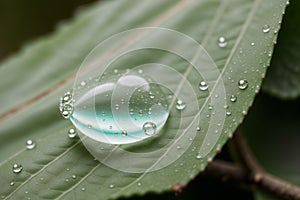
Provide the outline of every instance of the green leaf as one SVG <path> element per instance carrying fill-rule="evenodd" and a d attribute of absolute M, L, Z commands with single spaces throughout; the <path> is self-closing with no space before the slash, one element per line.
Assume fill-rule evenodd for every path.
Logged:
<path fill-rule="evenodd" d="M 283 19 L 283 24 L 281 29 L 279 33 L 278 43 L 275 47 L 271 62 L 271 66 L 268 72 L 265 80 L 262 87 L 264 91 L 273 95 L 277 97 L 285 99 L 289 99 L 298 98 L 300 94 L 300 41 L 299 37 L 300 33 L 300 28 L 298 25 L 300 22 L 300 16 L 299 12 L 300 6 L 300 1 L 291 1 L 291 5 L 286 9 L 286 14 Z"/>
<path fill-rule="evenodd" d="M 150 191 L 158 193 L 168 190 L 175 184 L 185 184 L 202 170 L 232 134 L 243 118 L 258 91 L 269 60 L 268 54 L 272 50 L 276 35 L 270 33 L 263 33 L 262 29 L 266 24 L 273 30 L 278 30 L 285 4 L 284 0 L 274 2 L 261 0 L 249 1 L 210 1 L 137 1 L 124 1 L 102 2 L 80 13 L 70 25 L 62 27 L 57 33 L 33 44 L 0 66 L 1 85 L 0 130 L 1 137 L 0 172 L 1 194 L 3 198 L 60 199 L 110 199 L 137 194 L 141 195 Z M 157 63 L 167 64 L 181 73 L 191 84 L 193 89 L 199 93 L 198 100 L 199 110 L 189 107 L 185 110 L 193 110 L 200 119 L 201 130 L 198 134 L 195 127 L 186 126 L 183 133 L 196 135 L 188 149 L 174 162 L 163 169 L 146 173 L 127 173 L 113 169 L 98 162 L 88 153 L 80 140 L 67 138 L 67 131 L 71 126 L 68 121 L 62 120 L 58 111 L 58 102 L 63 93 L 70 88 L 80 63 L 97 44 L 112 35 L 129 29 L 150 26 L 157 26 L 172 29 L 185 34 L 200 42 L 216 64 L 218 69 L 202 67 L 210 75 L 219 74 L 210 81 L 209 92 L 200 93 L 199 86 L 200 77 L 195 76 L 191 67 L 186 61 L 171 54 L 152 52 L 150 56 L 141 58 L 148 61 L 154 58 Z M 175 131 L 180 121 L 172 111 L 164 131 Z M 37 146 L 34 150 L 26 150 L 24 142 L 28 139 L 36 140 Z M 12 172 L 13 163 L 23 164 L 23 171 L 17 175 Z M 220 36 L 226 37 L 227 47 L 220 48 L 217 41 Z M 238 82 L 243 79 L 248 80 L 248 87 L 244 90 L 239 89 Z M 211 119 L 218 116 L 224 117 L 224 126 Z M 217 90 L 219 85 L 224 85 L 225 97 Z M 158 161 L 165 161 L 168 157 L 163 154 L 158 157 Z M 218 104 L 210 110 L 208 105 L 214 100 Z M 198 152 L 204 150 L 203 158 L 197 159 Z M 123 61 L 118 64 L 125 66 L 134 61 Z M 229 101 L 232 94 L 238 98 L 236 102 Z M 175 141 L 167 151 L 174 152 Z M 153 143 L 152 149 L 159 148 L 160 143 Z M 211 126 L 215 127 L 214 132 L 207 134 Z M 169 38 L 157 38 L 163 41 Z M 148 169 L 156 167 L 156 163 Z M 13 180 L 14 186 L 9 185 Z M 111 51 L 108 47 L 107 54 Z M 187 52 L 191 49 L 183 49 Z"/>

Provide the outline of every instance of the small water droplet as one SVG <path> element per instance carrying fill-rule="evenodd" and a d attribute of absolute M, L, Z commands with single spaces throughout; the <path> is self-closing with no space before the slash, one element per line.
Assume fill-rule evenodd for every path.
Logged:
<path fill-rule="evenodd" d="M 270 30 L 270 26 L 266 24 L 266 26 L 265 24 L 262 28 L 263 33 L 268 33 Z"/>
<path fill-rule="evenodd" d="M 237 98 L 235 95 L 231 95 L 230 98 L 231 103 L 232 102 L 236 102 Z"/>
<path fill-rule="evenodd" d="M 176 105 L 176 109 L 179 110 L 183 110 L 186 106 L 186 105 L 183 101 L 179 100 L 178 100 Z"/>
<path fill-rule="evenodd" d="M 89 124 L 87 125 L 88 129 L 91 129 L 92 127 L 93 126 Z"/>
<path fill-rule="evenodd" d="M 115 185 L 111 184 L 110 183 L 109 188 L 113 189 L 111 188 L 114 188 L 114 186 Z"/>
<path fill-rule="evenodd" d="M 65 119 L 68 119 L 73 112 L 73 101 L 71 92 L 67 91 L 69 92 L 67 92 L 62 96 L 60 100 L 59 109 L 62 115 Z"/>
<path fill-rule="evenodd" d="M 256 44 L 253 42 L 252 41 L 251 46 L 254 46 Z"/>
<path fill-rule="evenodd" d="M 81 191 L 85 191 L 86 189 L 87 188 L 83 187 L 82 186 Z"/>
<path fill-rule="evenodd" d="M 208 105 L 208 109 L 211 110 L 214 108 L 210 105 Z"/>
<path fill-rule="evenodd" d="M 239 79 L 238 85 L 239 89 L 244 90 L 248 87 L 248 81 L 245 79 L 241 79 L 240 81 Z"/>
<path fill-rule="evenodd" d="M 141 182 L 138 182 L 137 185 L 138 186 L 140 187 L 142 185 Z"/>
<path fill-rule="evenodd" d="M 212 162 L 213 158 L 212 157 L 208 157 L 207 161 L 210 162 Z"/>
<path fill-rule="evenodd" d="M 247 111 L 245 110 L 243 110 L 242 113 L 243 115 L 247 115 Z"/>
<path fill-rule="evenodd" d="M 198 126 L 196 129 L 198 131 L 202 130 L 200 129 L 202 128 Z"/>
<path fill-rule="evenodd" d="M 197 159 L 201 159 L 202 157 L 200 154 L 196 156 Z"/>
<path fill-rule="evenodd" d="M 65 182 L 69 182 L 69 179 L 67 178 L 66 177 Z"/>
<path fill-rule="evenodd" d="M 208 89 L 208 85 L 207 84 L 205 81 L 201 81 L 199 85 L 199 89 L 202 91 L 206 91 Z"/>
<path fill-rule="evenodd" d="M 85 81 L 81 81 L 80 85 L 83 87 L 87 84 L 86 83 Z"/>
<path fill-rule="evenodd" d="M 72 139 L 76 137 L 76 133 L 75 129 L 71 128 L 72 129 L 69 129 L 68 133 L 68 137 Z"/>
<path fill-rule="evenodd" d="M 14 186 L 16 184 L 14 182 L 10 182 L 10 186 Z"/>
<path fill-rule="evenodd" d="M 227 116 L 230 116 L 231 114 L 230 110 L 229 112 L 228 110 L 226 113 Z"/>
<path fill-rule="evenodd" d="M 226 37 L 222 37 L 222 36 L 218 38 L 218 46 L 222 48 L 226 47 L 227 46 L 227 42 L 225 38 Z"/>
<path fill-rule="evenodd" d="M 30 140 L 30 139 L 26 141 L 26 148 L 29 150 L 34 149 L 36 147 L 36 143 L 32 140 Z"/>
<path fill-rule="evenodd" d="M 155 123 L 151 122 L 148 122 L 144 123 L 143 127 L 142 127 L 144 131 L 144 132 L 146 135 L 151 136 L 155 134 L 156 133 L 156 129 L 157 127 Z"/>
<path fill-rule="evenodd" d="M 77 177 L 74 173 L 72 176 L 73 179 L 76 179 Z"/>
<path fill-rule="evenodd" d="M 21 164 L 19 164 L 15 163 L 15 165 L 14 163 L 12 168 L 13 172 L 17 174 L 21 172 L 23 168 Z"/>

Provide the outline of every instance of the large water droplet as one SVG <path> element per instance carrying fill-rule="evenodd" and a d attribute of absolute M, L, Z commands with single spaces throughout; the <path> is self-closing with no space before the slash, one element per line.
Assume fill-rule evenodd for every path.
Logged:
<path fill-rule="evenodd" d="M 268 25 L 264 25 L 262 28 L 263 33 L 268 33 L 270 30 L 270 26 Z"/>
<path fill-rule="evenodd" d="M 126 144 L 141 141 L 159 133 L 168 118 L 169 114 L 168 110 L 169 102 L 167 97 L 168 93 L 164 92 L 166 89 L 152 81 L 151 79 L 142 73 L 127 70 L 124 74 L 119 69 L 117 74 L 108 72 L 104 77 L 99 78 L 98 82 L 87 83 L 86 87 L 74 91 L 74 107 L 73 112 L 70 116 L 70 119 L 78 131 L 91 138 L 98 141 L 110 144 Z"/>
<path fill-rule="evenodd" d="M 199 89 L 202 91 L 206 91 L 208 89 L 208 85 L 207 84 L 205 81 L 201 81 L 199 85 Z"/>
<path fill-rule="evenodd" d="M 225 38 L 226 37 L 222 37 L 222 36 L 218 38 L 218 46 L 222 48 L 226 47 L 227 46 L 227 42 Z"/>
<path fill-rule="evenodd" d="M 12 168 L 13 172 L 17 174 L 21 172 L 23 168 L 21 164 L 19 164 L 15 163 Z"/>
<path fill-rule="evenodd" d="M 181 101 L 183 100 L 178 100 L 176 105 L 176 109 L 178 110 L 182 110 L 185 109 L 186 105 L 185 102 Z"/>
<path fill-rule="evenodd" d="M 26 141 L 26 148 L 29 150 L 34 149 L 36 147 L 36 143 L 32 140 L 30 140 L 30 139 Z"/>
<path fill-rule="evenodd" d="M 238 85 L 239 89 L 244 90 L 248 87 L 248 81 L 245 79 L 241 79 L 240 81 L 239 79 Z"/>

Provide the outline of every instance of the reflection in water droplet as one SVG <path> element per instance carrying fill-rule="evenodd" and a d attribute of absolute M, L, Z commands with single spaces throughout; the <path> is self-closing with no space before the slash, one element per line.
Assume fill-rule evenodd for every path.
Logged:
<path fill-rule="evenodd" d="M 19 164 L 15 163 L 12 168 L 13 172 L 17 174 L 21 172 L 23 168 L 21 164 Z"/>
<path fill-rule="evenodd" d="M 26 148 L 29 150 L 34 149 L 36 147 L 36 143 L 32 140 L 30 140 L 30 139 L 26 141 Z"/>
<path fill-rule="evenodd" d="M 146 135 L 151 136 L 155 134 L 156 132 L 156 124 L 152 122 L 147 122 L 143 125 L 143 129 Z"/>
<path fill-rule="evenodd" d="M 72 129 L 69 129 L 68 133 L 68 137 L 71 138 L 71 139 L 76 137 L 76 133 L 75 129 L 71 128 Z"/>
<path fill-rule="evenodd" d="M 227 46 L 227 42 L 225 38 L 226 37 L 222 37 L 222 36 L 218 38 L 218 46 L 222 48 L 226 47 Z"/>
<path fill-rule="evenodd" d="M 201 81 L 199 85 L 199 89 L 202 91 L 206 91 L 208 89 L 208 85 L 207 84 L 205 81 Z"/>
<path fill-rule="evenodd" d="M 264 25 L 262 28 L 263 33 L 268 33 L 270 30 L 270 26 L 268 25 Z"/>
<path fill-rule="evenodd" d="M 240 81 L 239 79 L 238 85 L 239 89 L 244 90 L 248 87 L 248 81 L 245 79 L 241 79 Z"/>

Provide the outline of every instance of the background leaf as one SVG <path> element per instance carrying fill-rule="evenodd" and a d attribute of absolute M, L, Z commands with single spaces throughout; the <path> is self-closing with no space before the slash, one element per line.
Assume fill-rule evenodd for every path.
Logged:
<path fill-rule="evenodd" d="M 283 24 L 279 34 L 278 44 L 275 47 L 273 57 L 272 57 L 270 70 L 268 72 L 265 80 L 263 86 L 263 91 L 284 99 L 291 99 L 299 97 L 300 93 L 300 41 L 299 37 L 300 33 L 300 28 L 298 25 L 300 22 L 300 16 L 299 12 L 300 6 L 300 1 L 291 1 L 291 6 L 287 7 L 286 14 L 283 19 Z"/>
<path fill-rule="evenodd" d="M 185 184 L 201 170 L 213 157 L 243 119 L 242 111 L 247 112 L 261 83 L 261 78 L 265 73 L 265 67 L 269 60 L 268 54 L 272 51 L 272 43 L 277 37 L 270 33 L 263 33 L 262 26 L 270 25 L 271 30 L 278 30 L 282 12 L 285 6 L 284 0 L 278 2 L 257 0 L 252 2 L 248 1 L 206 1 L 182 1 L 175 3 L 171 1 L 130 1 L 119 1 L 96 4 L 79 15 L 72 24 L 63 27 L 54 35 L 37 42 L 25 49 L 16 56 L 2 64 L 0 73 L 1 81 L 0 89 L 1 93 L 0 122 L 1 145 L 0 164 L 1 187 L 0 192 L 3 198 L 18 198 L 29 197 L 33 199 L 82 199 L 87 197 L 91 199 L 106 199 L 145 193 L 151 191 L 159 193 L 170 189 L 173 184 L 180 183 Z M 152 172 L 148 174 L 128 174 L 114 170 L 94 160 L 85 149 L 78 139 L 69 140 L 66 133 L 70 126 L 67 121 L 62 120 L 58 112 L 58 102 L 61 95 L 71 86 L 76 70 L 81 62 L 93 47 L 111 35 L 128 29 L 145 26 L 159 26 L 173 29 L 184 33 L 194 38 L 203 45 L 216 63 L 220 71 L 228 94 L 227 99 L 232 114 L 226 118 L 226 124 L 218 143 L 208 155 L 200 160 L 196 158 L 197 152 L 192 149 L 198 148 L 203 141 L 204 134 L 197 137 L 189 150 L 177 161 L 163 170 Z M 250 84 L 245 92 L 238 89 L 237 83 L 241 78 L 246 78 Z M 28 138 L 37 141 L 37 147 L 30 151 L 25 149 L 25 142 Z M 15 163 L 23 164 L 23 171 L 19 174 L 14 174 L 11 167 Z M 222 35 L 227 39 L 228 45 L 224 48 L 220 48 L 217 43 L 217 39 Z M 208 103 L 204 101 L 204 116 L 212 112 L 208 108 Z M 229 98 L 233 93 L 239 98 L 233 105 Z M 203 121 L 203 134 L 208 127 L 208 121 Z M 166 59 L 171 63 L 177 60 L 170 56 Z M 14 186 L 9 186 L 12 181 Z M 268 15 L 272 11 L 273 15 Z M 141 180 L 137 179 L 142 176 Z"/>

